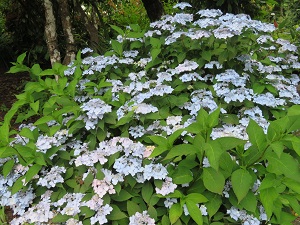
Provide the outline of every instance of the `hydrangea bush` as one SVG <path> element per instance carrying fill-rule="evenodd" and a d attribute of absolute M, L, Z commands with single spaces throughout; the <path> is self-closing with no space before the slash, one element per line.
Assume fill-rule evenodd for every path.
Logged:
<path fill-rule="evenodd" d="M 153 224 L 213 224 L 290 224 L 300 212 L 300 173 L 299 168 L 300 140 L 297 132 L 300 127 L 300 98 L 297 92 L 300 65 L 297 46 L 285 40 L 272 38 L 273 25 L 250 19 L 247 15 L 222 14 L 220 10 L 201 10 L 195 15 L 187 13 L 190 4 L 182 3 L 175 6 L 179 13 L 165 16 L 159 21 L 151 23 L 149 31 L 143 31 L 136 25 L 130 25 L 126 31 L 112 25 L 119 34 L 116 40 L 111 40 L 111 50 L 104 55 L 97 55 L 87 48 L 78 53 L 76 60 L 68 66 L 56 64 L 50 69 L 43 70 L 36 64 L 31 69 L 22 64 L 26 54 L 20 55 L 10 72 L 29 71 L 36 80 L 26 84 L 25 91 L 17 96 L 18 100 L 7 114 L 3 125 L 0 129 L 0 163 L 2 172 L 0 178 L 0 205 L 11 207 L 15 216 L 10 224 L 65 224 L 69 225 L 104 224 L 122 225 Z M 15 114 L 16 122 L 23 122 L 18 131 L 9 129 L 9 125 Z M 25 123 L 28 118 L 37 118 L 34 123 Z"/>

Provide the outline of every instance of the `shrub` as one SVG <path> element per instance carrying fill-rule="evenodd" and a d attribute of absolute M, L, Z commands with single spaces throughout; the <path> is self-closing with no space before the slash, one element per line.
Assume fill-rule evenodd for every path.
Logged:
<path fill-rule="evenodd" d="M 273 25 L 252 20 L 246 15 L 223 14 L 218 10 L 201 10 L 195 15 L 179 12 L 173 16 L 166 16 L 150 25 L 150 29 L 145 33 L 135 24 L 125 31 L 115 26 L 111 27 L 120 33 L 117 40 L 111 40 L 111 50 L 104 55 L 93 54 L 88 47 L 77 54 L 77 59 L 68 67 L 56 63 L 52 68 L 42 71 L 38 65 L 28 68 L 21 63 L 25 55 L 20 56 L 10 72 L 26 70 L 36 77 L 36 81 L 27 83 L 24 93 L 17 96 L 18 100 L 6 115 L 4 123 L 0 128 L 1 154 L 1 205 L 11 207 L 16 217 L 10 224 L 43 224 L 47 223 L 74 224 L 211 224 L 289 224 L 300 212 L 299 204 L 300 196 L 299 146 L 300 110 L 297 90 L 299 66 L 297 46 L 285 40 L 272 38 Z M 9 122 L 18 113 L 17 122 L 23 122 L 18 131 L 9 130 Z M 175 6 L 180 11 L 190 5 L 181 3 Z M 40 117 L 33 123 L 25 123 L 33 116 Z M 56 82 L 54 75 L 60 76 Z"/>

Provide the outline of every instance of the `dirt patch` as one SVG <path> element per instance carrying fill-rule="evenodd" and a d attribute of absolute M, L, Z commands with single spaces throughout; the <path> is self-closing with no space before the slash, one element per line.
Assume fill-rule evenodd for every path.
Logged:
<path fill-rule="evenodd" d="M 0 68 L 0 122 L 2 122 L 4 117 L 6 113 L 11 107 L 13 103 L 17 100 L 16 95 L 20 94 L 23 90 L 26 82 L 30 80 L 29 74 L 27 73 L 8 74 L 7 71 L 9 71 L 5 68 Z"/>

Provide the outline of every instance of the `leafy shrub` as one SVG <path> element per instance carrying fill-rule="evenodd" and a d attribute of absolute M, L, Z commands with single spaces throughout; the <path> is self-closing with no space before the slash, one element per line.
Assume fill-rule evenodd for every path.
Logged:
<path fill-rule="evenodd" d="M 151 24 L 146 34 L 136 25 L 125 31 L 115 26 L 111 27 L 120 33 L 117 40 L 111 40 L 111 50 L 104 55 L 96 55 L 87 48 L 78 53 L 76 60 L 68 67 L 56 63 L 52 69 L 42 71 L 38 65 L 28 68 L 21 63 L 25 55 L 20 56 L 11 71 L 27 70 L 38 80 L 27 83 L 24 93 L 17 96 L 18 100 L 6 115 L 4 123 L 0 128 L 1 154 L 1 206 L 11 206 L 17 217 L 10 224 L 42 224 L 46 223 L 87 224 L 213 224 L 289 224 L 300 212 L 300 173 L 299 168 L 300 140 L 296 133 L 300 127 L 300 98 L 297 92 L 299 66 L 297 46 L 285 40 L 272 38 L 273 25 L 252 20 L 246 15 L 223 14 L 218 10 L 200 10 L 197 15 L 178 13 Z M 18 131 L 9 131 L 9 123 L 16 113 L 18 122 L 23 122 Z M 34 116 L 40 117 L 32 124 L 26 124 L 25 120 Z M 182 3 L 175 6 L 183 9 L 190 5 Z M 60 76 L 57 81 L 53 75 Z"/>

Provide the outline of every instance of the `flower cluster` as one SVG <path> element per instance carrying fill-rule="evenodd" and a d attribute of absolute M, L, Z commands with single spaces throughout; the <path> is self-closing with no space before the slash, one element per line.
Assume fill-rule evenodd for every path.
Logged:
<path fill-rule="evenodd" d="M 103 55 L 92 54 L 69 65 L 65 71 L 61 82 L 69 81 L 57 95 L 54 89 L 51 98 L 42 106 L 44 115 L 34 124 L 22 125 L 19 132 L 5 148 L 9 157 L 0 160 L 3 173 L 0 177 L 0 205 L 12 207 L 15 217 L 10 224 L 45 224 L 54 221 L 67 224 L 110 224 L 114 221 L 129 225 L 146 224 L 152 225 L 157 222 L 174 220 L 172 205 L 183 207 L 176 216 L 179 222 L 189 221 L 194 215 L 185 204 L 186 195 L 196 196 L 195 202 L 205 224 L 210 224 L 219 209 L 228 214 L 223 220 L 229 223 L 233 221 L 247 225 L 268 221 L 263 202 L 260 198 L 261 190 L 265 177 L 275 186 L 275 175 L 283 176 L 285 172 L 275 170 L 272 161 L 289 160 L 292 156 L 283 152 L 292 145 L 288 141 L 299 139 L 288 136 L 283 144 L 278 141 L 284 131 L 269 133 L 271 121 L 283 115 L 289 106 L 300 103 L 300 99 L 297 88 L 300 78 L 297 72 L 300 68 L 297 46 L 285 40 L 272 38 L 268 33 L 276 30 L 273 25 L 254 20 L 246 15 L 223 14 L 220 10 L 200 10 L 195 16 L 181 11 L 192 6 L 187 3 L 179 3 L 175 7 L 180 13 L 165 16 L 160 20 L 150 24 L 150 29 L 145 34 L 133 25 L 111 42 L 112 50 Z M 246 192 L 236 194 L 237 178 L 231 175 L 236 171 L 248 177 Z M 280 177 L 280 189 L 274 196 L 282 193 L 289 182 L 293 185 L 298 182 L 292 174 L 287 179 Z M 269 139 L 265 140 L 247 129 L 254 121 Z M 255 211 L 244 202 L 238 203 L 240 199 L 247 198 L 247 192 L 258 207 Z M 269 145 L 266 151 L 272 157 L 270 162 L 259 154 L 265 143 Z M 82 54 L 91 53 L 92 49 L 84 48 Z M 289 199 L 282 198 L 282 205 L 288 205 Z M 270 163 L 270 167 L 257 172 L 262 167 Z M 264 174 L 274 169 L 271 177 Z M 250 140 L 255 139 L 254 146 Z M 268 143 L 274 140 L 273 145 Z"/>

